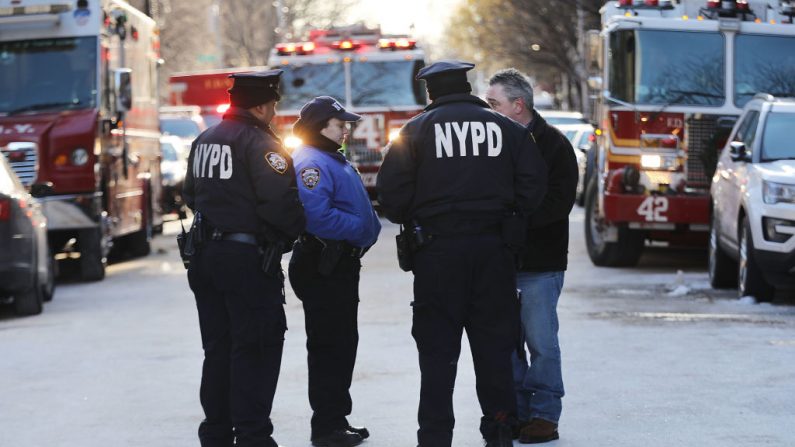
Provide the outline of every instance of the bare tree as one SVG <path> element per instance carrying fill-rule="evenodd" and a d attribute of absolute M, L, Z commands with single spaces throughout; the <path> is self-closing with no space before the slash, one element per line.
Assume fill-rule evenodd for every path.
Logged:
<path fill-rule="evenodd" d="M 585 74 L 581 64 L 584 56 L 579 43 L 577 8 L 581 7 L 584 14 L 584 29 L 597 28 L 599 24 L 598 8 L 605 2 L 596 0 L 466 0 L 461 6 L 449 25 L 449 46 L 454 49 L 463 57 L 470 57 L 490 71 L 502 66 L 514 66 L 533 74 L 540 83 L 575 93 L 567 96 L 571 107 L 578 103 L 573 100 L 582 95 L 581 86 Z"/>

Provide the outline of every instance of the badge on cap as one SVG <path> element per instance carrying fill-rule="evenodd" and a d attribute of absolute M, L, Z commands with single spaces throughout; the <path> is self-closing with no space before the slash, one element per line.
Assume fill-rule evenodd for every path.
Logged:
<path fill-rule="evenodd" d="M 300 173 L 303 184 L 310 190 L 314 189 L 320 181 L 320 170 L 317 168 L 304 168 Z"/>
<path fill-rule="evenodd" d="M 286 159 L 281 155 L 274 152 L 270 152 L 265 155 L 266 160 L 270 166 L 273 170 L 280 174 L 284 174 L 288 168 L 288 164 Z"/>

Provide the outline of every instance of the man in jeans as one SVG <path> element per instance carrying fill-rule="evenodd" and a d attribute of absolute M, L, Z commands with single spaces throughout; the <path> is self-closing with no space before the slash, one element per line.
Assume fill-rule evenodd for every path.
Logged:
<path fill-rule="evenodd" d="M 530 353 L 529 368 L 524 351 L 514 357 L 514 379 L 516 383 L 518 412 L 520 423 L 519 439 L 521 443 L 541 443 L 558 439 L 557 427 L 562 408 L 561 402 L 564 392 L 561 370 L 561 358 L 558 337 L 558 320 L 556 308 L 563 284 L 567 264 L 569 215 L 575 201 L 578 178 L 578 167 L 571 143 L 561 132 L 549 125 L 533 108 L 533 91 L 525 75 L 514 69 L 505 69 L 496 73 L 489 81 L 486 98 L 492 108 L 526 126 L 539 147 L 548 169 L 548 189 L 541 206 L 530 219 L 527 244 L 517 276 L 517 287 L 521 293 L 521 316 L 524 338 Z"/>

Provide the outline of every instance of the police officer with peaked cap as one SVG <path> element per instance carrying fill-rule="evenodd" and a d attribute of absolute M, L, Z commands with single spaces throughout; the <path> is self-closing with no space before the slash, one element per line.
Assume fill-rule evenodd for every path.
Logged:
<path fill-rule="evenodd" d="M 347 419 L 353 409 L 350 390 L 357 352 L 360 261 L 366 250 L 376 242 L 381 226 L 359 174 L 339 150 L 347 135 L 347 122 L 357 122 L 361 116 L 348 112 L 334 97 L 320 96 L 303 105 L 293 131 L 304 143 L 293 153 L 300 197 L 304 205 L 307 218 L 306 232 L 301 235 L 294 249 L 289 268 L 290 282 L 304 309 L 307 335 L 309 398 L 313 414 L 311 421 L 311 441 L 314 446 L 345 447 L 357 445 L 370 434 L 364 427 L 351 427 Z"/>
<path fill-rule="evenodd" d="M 281 69 L 262 72 L 233 74 L 234 85 L 229 91 L 231 106 L 220 123 L 203 132 L 192 144 L 185 185 L 186 204 L 196 213 L 192 237 L 203 241 L 192 258 L 188 272 L 189 283 L 195 295 L 205 356 L 203 368 L 200 397 L 206 418 L 198 428 L 202 447 L 248 446 L 253 447 L 276 447 L 270 415 L 280 367 L 286 324 L 284 309 L 283 276 L 279 260 L 283 252 L 305 227 L 305 217 L 298 195 L 292 161 L 269 124 L 275 114 L 276 103 L 280 98 L 277 90 Z"/>
<path fill-rule="evenodd" d="M 448 447 L 452 445 L 454 418 L 452 398 L 463 330 L 467 332 L 474 362 L 478 396 L 483 414 L 480 429 L 488 447 L 512 446 L 510 425 L 514 422 L 516 407 L 510 356 L 518 343 L 519 317 L 515 283 L 514 253 L 508 247 L 517 244 L 515 235 L 524 231 L 524 218 L 540 204 L 545 192 L 546 168 L 537 148 L 523 126 L 490 109 L 487 103 L 472 95 L 465 73 L 475 65 L 456 61 L 440 61 L 419 71 L 417 78 L 424 80 L 431 103 L 423 112 L 404 125 L 397 139 L 390 144 L 377 179 L 379 201 L 386 216 L 392 221 L 408 227 L 413 249 L 414 296 L 412 333 L 417 345 L 421 375 L 418 440 L 420 447 Z"/>

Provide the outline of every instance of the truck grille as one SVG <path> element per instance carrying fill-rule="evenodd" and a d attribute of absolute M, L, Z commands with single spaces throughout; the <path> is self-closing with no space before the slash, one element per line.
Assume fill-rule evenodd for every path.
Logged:
<path fill-rule="evenodd" d="M 34 143 L 10 143 L 8 146 L 0 147 L 0 151 L 7 159 L 12 169 L 19 178 L 24 186 L 28 187 L 35 182 L 37 176 L 38 166 L 37 145 Z"/>
<path fill-rule="evenodd" d="M 355 165 L 379 165 L 382 161 L 383 158 L 380 150 L 375 150 L 369 149 L 365 146 L 364 142 L 360 143 L 353 141 L 347 148 L 348 153 L 347 156 L 350 161 Z"/>
<path fill-rule="evenodd" d="M 714 155 L 716 161 L 717 155 L 714 139 L 718 128 L 717 123 L 718 116 L 703 115 L 697 118 L 693 117 L 686 119 L 686 135 L 687 153 L 686 176 L 688 187 L 701 189 L 709 187 L 711 180 L 709 174 L 710 156 Z"/>

